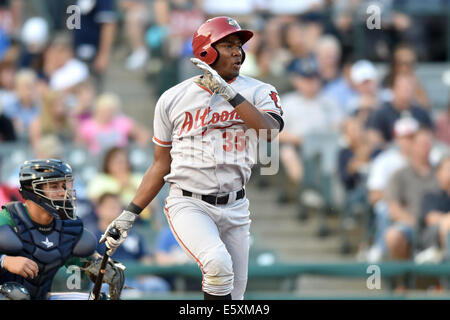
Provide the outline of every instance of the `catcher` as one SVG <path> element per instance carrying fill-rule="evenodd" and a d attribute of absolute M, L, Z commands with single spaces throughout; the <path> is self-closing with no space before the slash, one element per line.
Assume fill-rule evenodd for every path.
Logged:
<path fill-rule="evenodd" d="M 48 298 L 54 276 L 60 267 L 71 264 L 76 260 L 94 283 L 99 270 L 101 257 L 95 250 L 97 242 L 94 236 L 83 227 L 83 222 L 75 215 L 76 203 L 76 194 L 73 188 L 73 177 L 71 167 L 63 161 L 51 159 L 25 161 L 20 169 L 20 192 L 26 203 L 12 202 L 3 206 L 0 212 L 0 284 L 2 288 L 15 288 L 4 292 L 28 292 L 20 297 L 28 297 L 33 300 L 43 300 Z M 119 299 L 124 282 L 124 266 L 110 260 L 107 267 L 103 280 L 110 285 L 110 299 Z M 16 295 L 10 295 L 6 297 L 13 300 Z"/>

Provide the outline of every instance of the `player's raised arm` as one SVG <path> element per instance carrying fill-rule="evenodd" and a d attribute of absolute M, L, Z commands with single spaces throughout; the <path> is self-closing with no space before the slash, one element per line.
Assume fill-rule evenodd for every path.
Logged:
<path fill-rule="evenodd" d="M 256 130 L 256 132 L 259 136 L 260 130 L 268 130 L 268 140 L 271 136 L 271 130 L 281 130 L 281 123 L 269 114 L 258 109 L 250 102 L 237 92 L 225 81 L 223 77 L 227 78 L 226 75 L 221 75 L 209 65 L 197 58 L 191 58 L 192 63 L 193 63 L 204 72 L 203 76 L 196 80 L 197 83 L 207 88 L 220 96 L 227 101 L 233 106 L 240 117 L 249 128 Z M 222 42 L 225 48 L 229 48 L 231 59 L 235 56 L 241 61 L 241 42 L 238 37 L 234 35 L 231 35 Z M 219 43 L 216 48 L 221 48 L 221 43 Z"/>

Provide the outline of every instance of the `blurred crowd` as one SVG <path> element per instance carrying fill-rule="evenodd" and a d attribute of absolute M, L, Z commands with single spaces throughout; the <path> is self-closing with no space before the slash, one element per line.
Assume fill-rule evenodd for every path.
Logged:
<path fill-rule="evenodd" d="M 357 257 L 372 263 L 383 259 L 429 261 L 450 258 L 450 96 L 446 105 L 437 105 L 416 70 L 421 63 L 448 63 L 450 57 L 447 28 L 450 0 L 381 0 L 377 1 L 355 0 L 227 0 L 0 0 L 0 204 L 19 199 L 16 162 L 17 151 L 35 158 L 66 158 L 80 177 L 78 181 L 79 215 L 98 237 L 131 199 L 151 159 L 151 130 L 127 114 L 126 99 L 105 89 L 105 82 L 116 47 L 126 48 L 128 54 L 120 67 L 129 72 L 144 72 L 149 88 L 157 98 L 170 87 L 198 73 L 189 60 L 192 55 L 191 41 L 194 31 L 209 17 L 224 15 L 232 16 L 245 28 L 251 29 L 256 35 L 245 45 L 246 59 L 241 72 L 277 87 L 284 113 L 285 128 L 279 137 L 282 185 L 277 187 L 279 205 L 291 202 L 298 206 L 299 218 L 306 219 L 308 208 L 339 212 L 341 220 L 342 253 L 352 252 L 348 234 L 356 224 L 365 229 Z M 163 194 L 142 213 L 140 224 L 158 231 L 153 242 L 139 233 L 129 236 L 114 258 L 161 264 L 188 263 L 169 230 L 161 218 Z M 150 278 L 134 280 L 128 285 L 150 291 L 171 290 L 171 279 Z M 379 28 L 369 28 L 368 18 L 380 23 Z M 448 88 L 442 95 L 449 96 Z"/>

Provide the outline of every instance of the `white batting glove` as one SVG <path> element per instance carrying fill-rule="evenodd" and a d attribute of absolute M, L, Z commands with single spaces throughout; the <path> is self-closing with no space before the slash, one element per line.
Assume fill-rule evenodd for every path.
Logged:
<path fill-rule="evenodd" d="M 120 245 L 124 242 L 128 235 L 129 230 L 132 228 L 134 222 L 137 217 L 137 215 L 129 211 L 124 210 L 119 217 L 117 217 L 114 221 L 110 223 L 105 232 L 98 243 L 102 243 L 106 241 L 106 245 L 109 250 L 107 252 L 110 257 Z M 109 236 L 108 235 L 111 228 L 116 228 L 120 234 L 120 238 L 116 240 Z"/>
<path fill-rule="evenodd" d="M 204 62 L 197 58 L 191 58 L 190 61 L 204 72 L 204 76 L 195 80 L 195 82 L 199 84 L 204 86 L 209 89 L 213 92 L 219 95 L 227 101 L 229 101 L 235 97 L 237 93 L 214 69 Z"/>

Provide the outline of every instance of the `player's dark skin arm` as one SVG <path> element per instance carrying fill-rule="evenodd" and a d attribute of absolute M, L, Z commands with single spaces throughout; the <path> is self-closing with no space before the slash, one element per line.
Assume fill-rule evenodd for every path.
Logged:
<path fill-rule="evenodd" d="M 164 176 L 170 172 L 170 168 L 172 159 L 170 153 L 171 147 L 162 147 L 155 144 L 154 159 L 153 163 L 146 172 L 139 186 L 134 198 L 133 198 L 132 202 L 141 208 L 145 208 L 156 196 L 165 183 Z"/>

